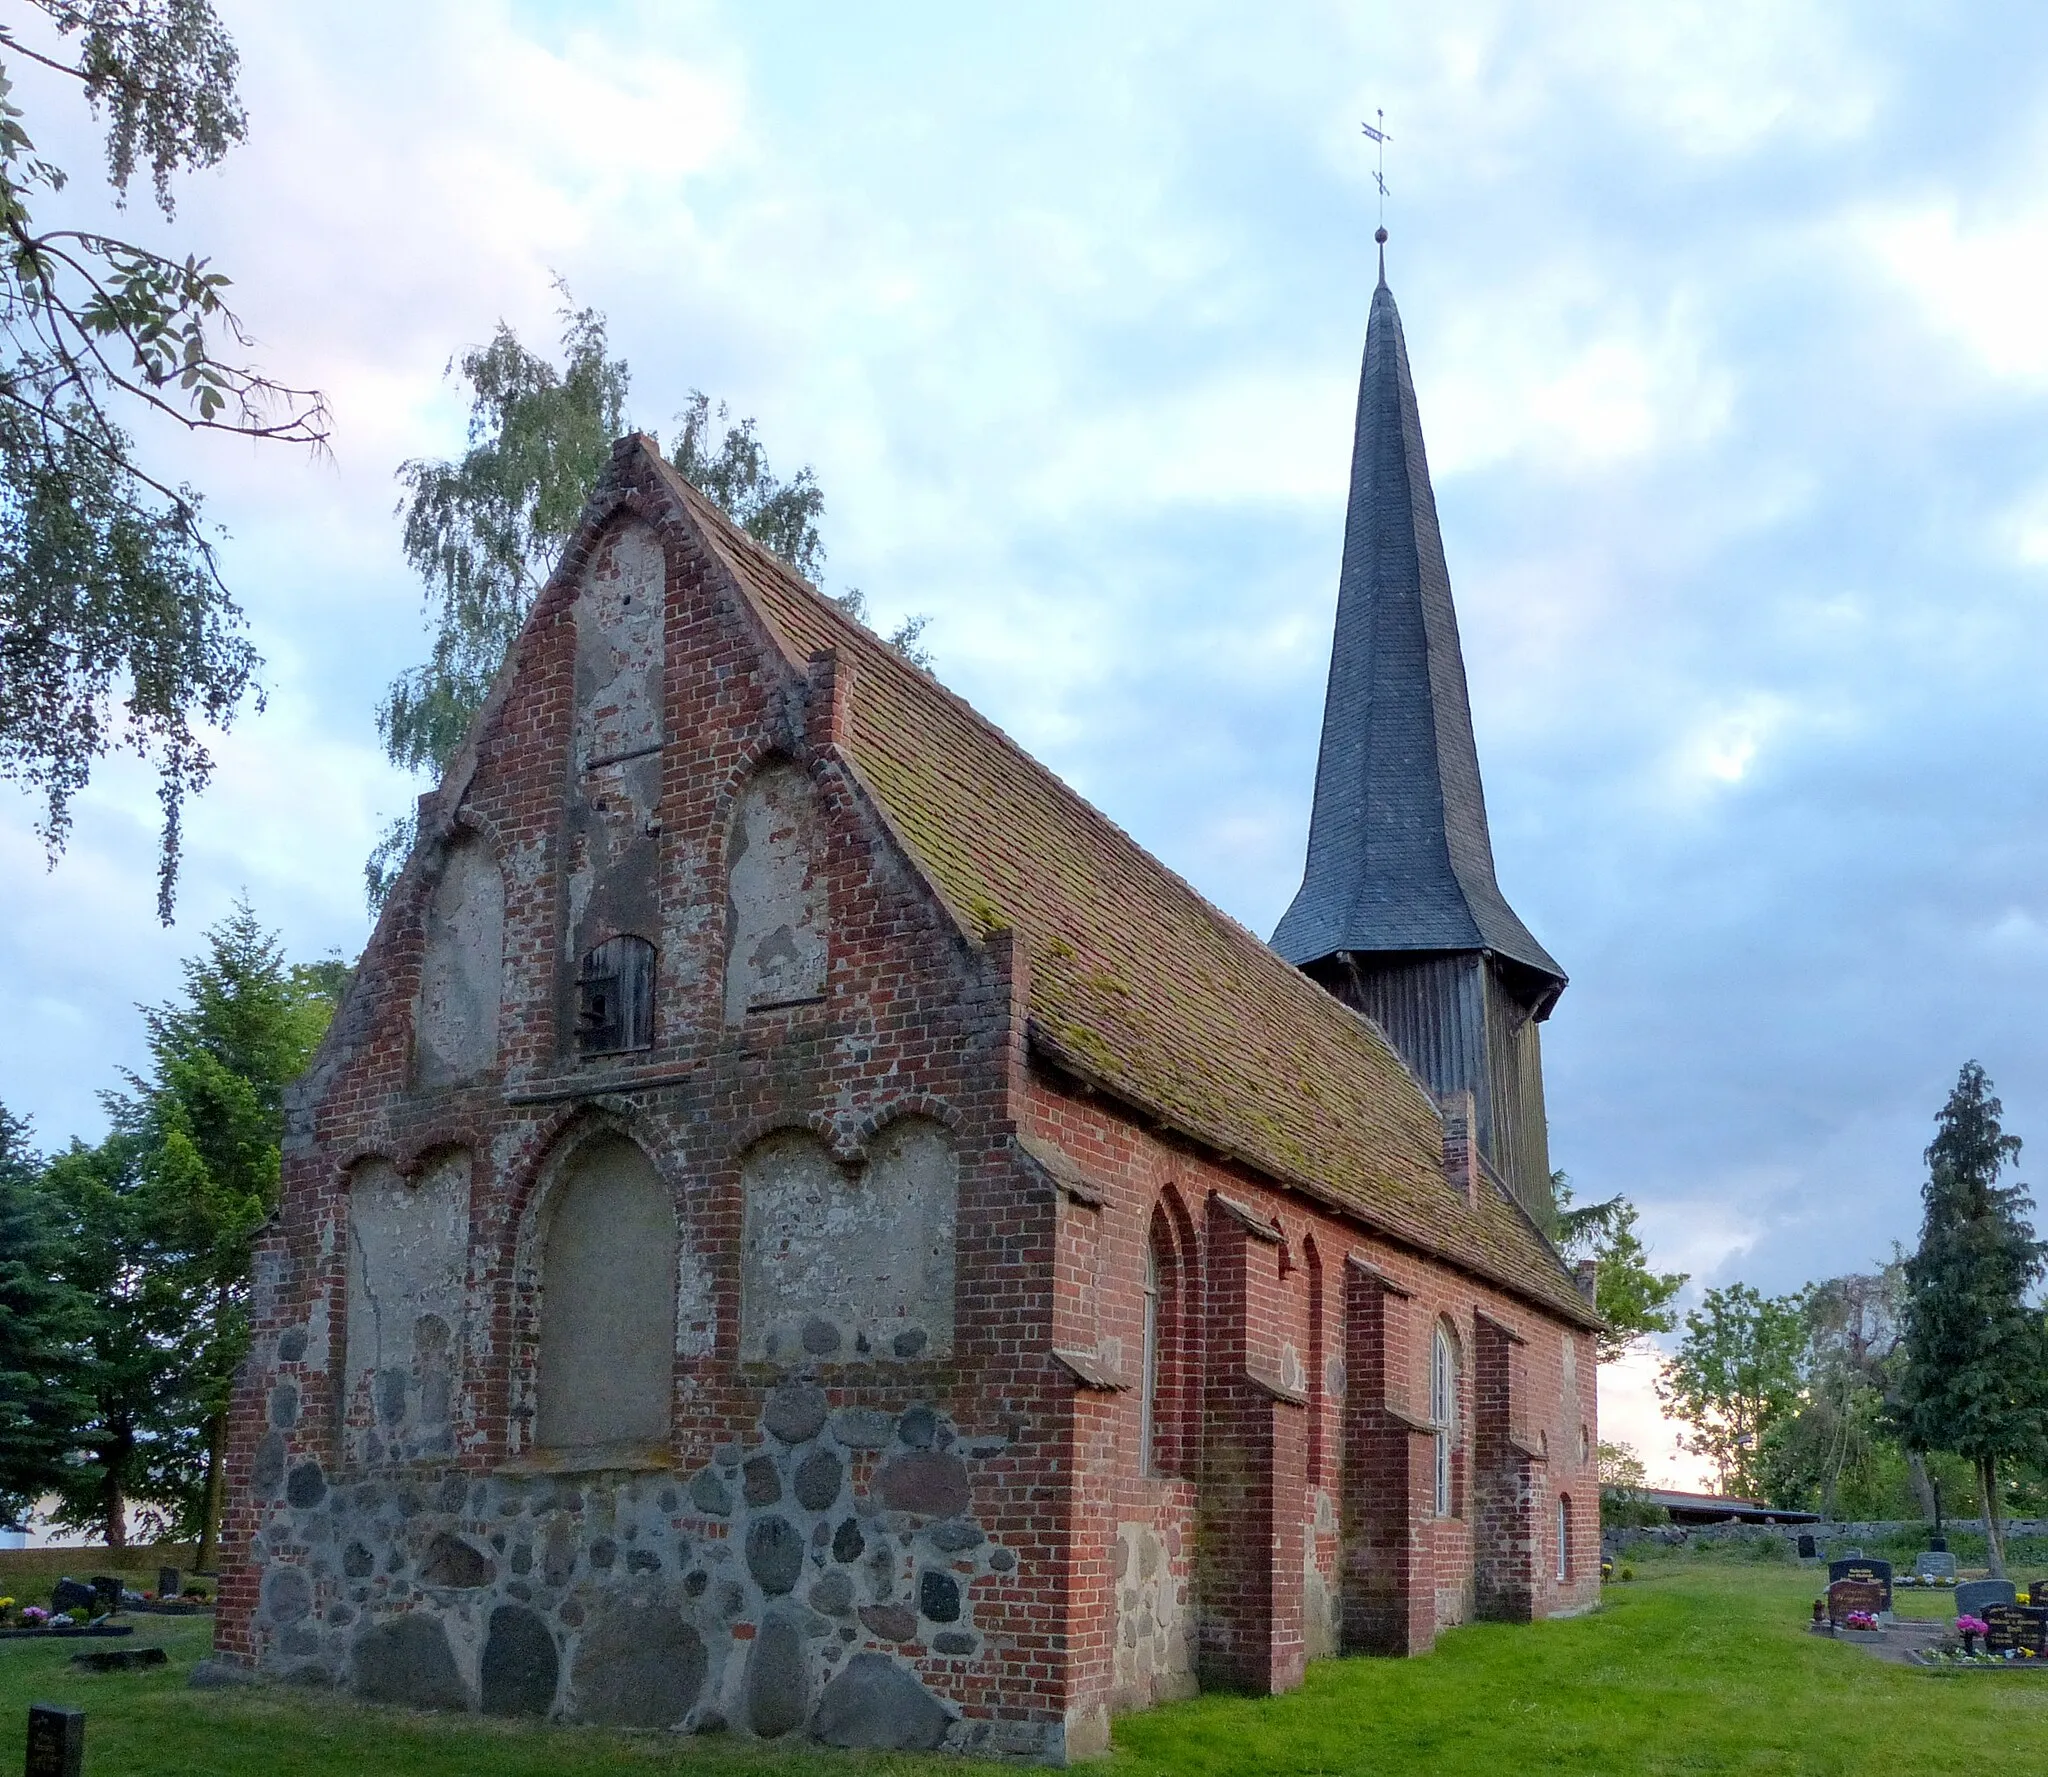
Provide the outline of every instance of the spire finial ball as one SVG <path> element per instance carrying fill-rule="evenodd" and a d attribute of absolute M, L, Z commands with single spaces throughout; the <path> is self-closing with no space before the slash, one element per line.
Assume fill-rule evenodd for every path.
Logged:
<path fill-rule="evenodd" d="M 1384 246 L 1389 238 L 1388 231 L 1382 226 L 1376 230 L 1374 238 L 1377 243 Z"/>

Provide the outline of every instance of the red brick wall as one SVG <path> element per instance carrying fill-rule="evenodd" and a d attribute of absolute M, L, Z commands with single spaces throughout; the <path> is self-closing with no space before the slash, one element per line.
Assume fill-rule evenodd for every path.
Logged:
<path fill-rule="evenodd" d="M 1281 1485 L 1296 1490 L 1298 1510 L 1261 1520 L 1270 1553 L 1199 1574 L 1216 1681 L 1278 1689 L 1299 1678 L 1307 1551 L 1338 1596 L 1346 1651 L 1424 1652 L 1440 1626 L 1472 1617 L 1478 1580 L 1473 1523 L 1482 1491 L 1477 1465 L 1475 1361 L 1485 1317 L 1520 1334 L 1516 1430 L 1550 1457 L 1536 1466 L 1520 1538 L 1537 1552 L 1517 1569 L 1533 1615 L 1580 1609 L 1597 1601 L 1597 1489 L 1590 1452 L 1596 1437 L 1593 1341 L 1490 1286 L 1384 1241 L 1245 1172 L 1198 1153 L 1051 1073 L 1036 1074 L 1022 1120 L 1030 1134 L 1071 1154 L 1105 1197 L 1100 1209 L 1062 1204 L 1063 1226 L 1086 1218 L 1095 1265 L 1063 1270 L 1057 1314 L 1062 1327 L 1096 1328 L 1104 1351 L 1137 1383 L 1142 1335 L 1143 1243 L 1156 1215 L 1192 1234 L 1193 1270 L 1177 1291 L 1200 1327 L 1181 1342 L 1208 1376 L 1208 1414 L 1175 1413 L 1173 1375 L 1162 1376 L 1163 1444 L 1177 1473 L 1229 1490 L 1229 1502 L 1140 1469 L 1138 1390 L 1088 1396 L 1084 1417 L 1100 1429 L 1077 1449 L 1077 1524 L 1100 1549 L 1113 1525 L 1142 1520 L 1186 1546 L 1199 1527 L 1266 1510 L 1265 1452 L 1283 1444 Z M 1118 1692 L 1111 1663 L 1122 1590 L 1103 1568 L 1076 1571 L 1072 1709 L 1139 1706 L 1149 1698 Z M 1452 1519 L 1433 1517 L 1433 1440 L 1427 1432 L 1429 1341 L 1440 1318 L 1453 1328 L 1460 1357 L 1460 1429 Z M 1554 1582 L 1556 1496 L 1572 1497 L 1580 1559 L 1564 1588 Z M 1263 1242 L 1211 1203 L 1221 1195 L 1282 1236 Z M 1338 1526 L 1316 1530 L 1317 1492 L 1330 1493 Z M 1563 1351 L 1572 1341 L 1579 1399 L 1567 1401 Z M 1267 1638 L 1254 1657 L 1232 1634 L 1240 1623 Z M 1238 1387 L 1232 1368 L 1267 1385 Z M 1324 1467 L 1311 1475 L 1308 1455 L 1319 1446 Z M 1240 1556 L 1259 1539 L 1238 1533 Z M 1275 1398 L 1298 1390 L 1305 1406 Z"/>

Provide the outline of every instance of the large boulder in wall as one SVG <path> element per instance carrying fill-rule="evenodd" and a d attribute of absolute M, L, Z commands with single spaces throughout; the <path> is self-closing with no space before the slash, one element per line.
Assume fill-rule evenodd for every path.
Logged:
<path fill-rule="evenodd" d="M 899 1750 L 932 1750 L 940 1747 L 952 1717 L 946 1707 L 925 1688 L 913 1673 L 883 1653 L 866 1652 L 853 1655 L 844 1668 L 826 1687 L 810 1726 L 817 1739 L 836 1747 Z"/>
<path fill-rule="evenodd" d="M 441 1620 L 428 1612 L 416 1612 L 377 1624 L 358 1635 L 353 1648 L 353 1688 L 364 1700 L 416 1708 L 468 1710 L 472 1702 L 457 1670 Z"/>

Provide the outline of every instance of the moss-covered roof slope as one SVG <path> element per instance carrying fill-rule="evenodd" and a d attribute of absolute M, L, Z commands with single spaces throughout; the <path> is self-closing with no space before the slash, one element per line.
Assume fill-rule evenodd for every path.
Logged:
<path fill-rule="evenodd" d="M 1487 1188 L 1476 1211 L 1445 1179 L 1438 1112 L 1383 1036 L 1198 893 L 954 694 L 853 622 L 662 462 L 664 482 L 795 664 L 829 648 L 852 669 L 848 714 L 851 761 L 933 885 L 972 934 L 1011 926 L 1029 953 L 1031 1043 L 1054 1063 L 1198 1142 L 1356 1217 L 1365 1227 L 1494 1282 L 1579 1324 L 1598 1324 L 1549 1244 L 1503 1194 Z"/>

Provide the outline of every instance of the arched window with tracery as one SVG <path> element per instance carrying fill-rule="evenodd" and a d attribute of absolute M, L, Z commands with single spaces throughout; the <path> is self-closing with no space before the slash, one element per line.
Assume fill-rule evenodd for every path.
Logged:
<path fill-rule="evenodd" d="M 1458 1439 L 1458 1382 L 1456 1348 L 1449 1328 L 1439 1321 L 1433 1333 L 1431 1354 L 1430 1381 L 1430 1418 L 1436 1429 L 1434 1441 L 1434 1514 L 1444 1519 L 1454 1515 L 1455 1452 Z"/>

